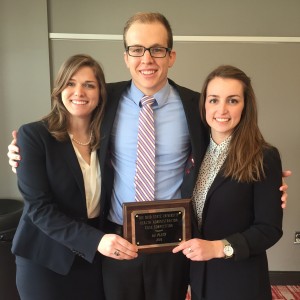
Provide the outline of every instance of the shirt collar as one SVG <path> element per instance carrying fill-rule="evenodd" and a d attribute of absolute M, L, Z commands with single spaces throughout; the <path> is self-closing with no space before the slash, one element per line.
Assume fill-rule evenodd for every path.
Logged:
<path fill-rule="evenodd" d="M 155 106 L 161 107 L 162 106 L 168 101 L 169 95 L 171 91 L 171 87 L 168 81 L 167 81 L 165 85 L 165 86 L 152 96 L 154 97 L 156 101 L 154 105 Z M 129 98 L 130 98 L 134 101 L 136 105 L 139 105 L 140 100 L 141 100 L 144 95 L 136 86 L 133 81 L 132 81 L 128 91 Z"/>
<path fill-rule="evenodd" d="M 210 135 L 210 140 L 209 149 L 211 152 L 220 154 L 221 153 L 226 153 L 228 151 L 230 143 L 232 137 L 230 134 L 230 136 L 226 138 L 223 142 L 219 144 L 215 143 L 211 136 Z"/>

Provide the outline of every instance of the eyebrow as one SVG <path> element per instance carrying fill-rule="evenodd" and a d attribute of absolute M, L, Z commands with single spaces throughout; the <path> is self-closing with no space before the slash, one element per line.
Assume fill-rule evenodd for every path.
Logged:
<path fill-rule="evenodd" d="M 230 95 L 225 98 L 233 97 L 237 97 L 241 98 L 241 96 L 237 94 L 232 94 L 234 95 Z M 217 95 L 211 94 L 213 95 L 207 95 L 207 97 L 219 97 L 221 96 Z"/>
<path fill-rule="evenodd" d="M 155 47 L 166 47 L 158 43 L 156 43 L 150 46 L 151 47 L 146 47 L 140 44 L 137 44 L 131 45 L 129 46 L 140 47 L 150 48 Z"/>
<path fill-rule="evenodd" d="M 87 83 L 95 83 L 98 81 L 90 80 L 87 80 L 83 82 Z M 76 79 L 70 78 L 70 81 L 78 81 Z"/>

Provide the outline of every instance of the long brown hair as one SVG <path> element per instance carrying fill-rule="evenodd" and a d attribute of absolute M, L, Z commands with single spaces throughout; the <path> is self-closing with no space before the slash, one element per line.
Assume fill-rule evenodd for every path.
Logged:
<path fill-rule="evenodd" d="M 205 103 L 207 94 L 207 88 L 210 81 L 216 77 L 232 79 L 235 79 L 241 82 L 243 86 L 244 96 L 244 107 L 240 122 L 235 128 L 232 135 L 227 158 L 222 169 L 225 177 L 231 177 L 239 181 L 244 182 L 258 181 L 263 179 L 265 175 L 263 163 L 263 150 L 270 147 L 270 146 L 264 139 L 259 129 L 257 119 L 257 107 L 255 94 L 251 84 L 251 79 L 241 70 L 233 66 L 227 65 L 222 65 L 211 72 L 207 77 L 203 85 L 200 100 L 200 110 L 201 118 L 205 125 L 209 128 L 206 119 Z"/>
<path fill-rule="evenodd" d="M 103 71 L 99 63 L 90 56 L 85 54 L 78 54 L 71 57 L 64 62 L 60 68 L 57 76 L 55 82 L 51 97 L 52 105 L 52 109 L 50 113 L 42 119 L 47 123 L 49 132 L 51 133 L 53 137 L 59 141 L 65 141 L 69 139 L 68 130 L 68 121 L 69 113 L 62 102 L 61 93 L 66 87 L 72 76 L 81 68 L 85 66 L 90 67 L 93 71 L 99 86 L 100 96 L 99 102 L 92 115 L 90 127 L 92 133 L 91 150 L 99 149 L 100 143 L 100 127 L 103 117 L 107 96 L 105 78 Z"/>
<path fill-rule="evenodd" d="M 127 32 L 131 26 L 135 23 L 149 24 L 154 23 L 161 23 L 166 29 L 168 38 L 167 43 L 168 48 L 173 48 L 173 35 L 171 27 L 169 22 L 164 15 L 154 12 L 139 12 L 135 14 L 126 22 L 123 32 L 123 41 L 125 49 L 127 48 L 126 36 Z"/>

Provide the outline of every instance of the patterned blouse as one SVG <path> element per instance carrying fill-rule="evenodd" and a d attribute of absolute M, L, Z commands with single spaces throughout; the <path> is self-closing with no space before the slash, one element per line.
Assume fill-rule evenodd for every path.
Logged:
<path fill-rule="evenodd" d="M 201 229 L 202 220 L 202 216 L 203 210 L 205 203 L 207 194 L 214 180 L 225 160 L 227 156 L 230 143 L 231 135 L 222 142 L 222 143 L 218 145 L 213 140 L 210 136 L 210 143 L 207 150 L 199 171 L 198 177 L 192 198 L 194 209 L 196 213 L 198 222 L 198 228 Z"/>

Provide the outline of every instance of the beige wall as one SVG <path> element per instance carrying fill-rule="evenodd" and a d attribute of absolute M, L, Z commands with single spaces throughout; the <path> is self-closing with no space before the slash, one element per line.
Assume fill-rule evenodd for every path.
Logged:
<path fill-rule="evenodd" d="M 226 63 L 233 64 L 243 69 L 252 79 L 259 102 L 259 120 L 260 126 L 267 140 L 279 148 L 282 156 L 283 168 L 293 169 L 293 176 L 287 180 L 290 186 L 288 207 L 284 212 L 284 237 L 269 252 L 270 271 L 300 271 L 300 245 L 293 245 L 293 235 L 296 230 L 300 231 L 300 187 L 298 183 L 300 176 L 300 162 L 298 155 L 300 148 L 300 119 L 298 115 L 300 108 L 299 94 L 300 78 L 300 42 L 290 43 L 270 43 L 266 40 L 258 43 L 234 42 L 175 42 L 174 48 L 177 52 L 177 62 L 170 72 L 170 77 L 180 84 L 199 91 L 206 74 L 217 65 Z M 48 56 L 47 25 L 47 11 L 45 1 L 35 0 L 26 1 L 26 7 L 22 1 L 4 0 L 6 12 L 3 12 L 1 0 L 1 29 L 4 21 L 5 47 L 1 35 L 1 64 L 4 56 L 4 71 L 1 66 L 1 89 L 4 93 L 1 98 L 1 157 L 0 197 L 18 197 L 15 177 L 11 174 L 6 161 L 6 147 L 10 137 L 10 131 L 26 121 L 33 120 L 47 112 L 49 108 L 49 74 L 48 59 L 54 74 L 64 59 L 70 55 L 77 53 L 89 53 L 101 62 L 105 70 L 107 81 L 115 81 L 129 79 L 129 74 L 123 62 L 123 46 L 120 40 L 49 40 L 50 54 Z M 175 36 L 230 36 L 279 37 L 300 37 L 299 0 L 229 1 L 206 1 L 192 0 L 187 2 L 179 1 L 102 1 L 50 0 L 48 4 L 49 33 L 65 33 L 121 35 L 123 26 L 128 17 L 137 11 L 160 11 L 170 20 Z"/>
<path fill-rule="evenodd" d="M 0 114 L 0 198 L 20 198 L 16 184 L 16 177 L 11 173 L 7 163 L 7 146 L 11 139 L 11 131 L 19 127 L 21 124 L 35 120 L 47 112 L 50 107 L 50 100 L 49 96 L 50 90 L 49 58 L 48 43 L 47 0 L 0 0 L 0 88 L 1 94 L 0 103 L 1 103 Z"/>

